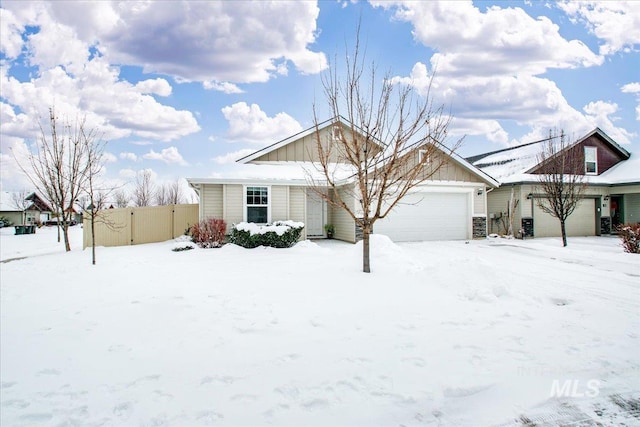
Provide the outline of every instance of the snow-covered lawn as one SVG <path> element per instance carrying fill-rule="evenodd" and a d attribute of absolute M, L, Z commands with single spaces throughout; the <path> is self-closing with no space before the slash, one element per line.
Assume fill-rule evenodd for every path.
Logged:
<path fill-rule="evenodd" d="M 81 251 L 81 228 L 72 229 L 73 252 L 66 254 L 55 241 L 55 229 L 39 229 L 36 235 L 13 236 L 13 229 L 0 230 L 0 259 L 27 258 L 1 263 L 0 360 L 2 426 L 64 425 L 281 426 L 467 426 L 522 425 L 514 420 L 574 420 L 587 417 L 606 425 L 639 425 L 640 419 L 625 411 L 640 401 L 640 256 L 623 253 L 616 237 L 570 239 L 568 248 L 561 248 L 559 239 L 514 240 L 494 239 L 466 242 L 433 242 L 396 245 L 380 236 L 373 240 L 372 274 L 361 274 L 361 246 L 334 242 L 303 242 L 290 249 L 244 249 L 229 244 L 222 248 L 172 252 L 175 242 L 116 248 L 98 248 L 97 266 L 90 265 L 90 250 Z"/>

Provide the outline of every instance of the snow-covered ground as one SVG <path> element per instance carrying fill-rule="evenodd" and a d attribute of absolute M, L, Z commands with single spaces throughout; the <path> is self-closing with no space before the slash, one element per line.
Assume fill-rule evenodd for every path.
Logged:
<path fill-rule="evenodd" d="M 492 239 L 467 242 L 433 242 L 395 245 L 380 235 L 372 241 L 372 274 L 361 274 L 361 247 L 332 241 L 300 243 L 291 249 L 243 249 L 234 245 L 173 253 L 176 241 L 120 248 L 98 248 L 97 266 L 90 265 L 90 251 L 81 249 L 81 227 L 71 228 L 74 251 L 66 254 L 56 242 L 55 229 L 39 229 L 35 235 L 13 236 L 13 228 L 0 230 L 0 259 L 26 258 L 1 263 L 0 333 L 1 426 L 68 426 L 207 426 L 452 426 L 563 425 L 583 418 L 609 426 L 640 424 L 640 256 L 623 253 L 616 237 L 569 239 L 569 248 L 561 248 L 559 239 L 512 240 Z"/>

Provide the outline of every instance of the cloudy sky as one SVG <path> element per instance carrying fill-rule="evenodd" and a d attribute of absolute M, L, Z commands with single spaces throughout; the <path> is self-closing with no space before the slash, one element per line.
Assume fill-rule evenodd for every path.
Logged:
<path fill-rule="evenodd" d="M 325 113 L 321 78 L 336 58 L 344 57 L 345 45 L 352 46 L 358 20 L 368 59 L 423 94 L 433 71 L 437 70 L 431 93 L 435 103 L 446 105 L 454 117 L 450 130 L 454 136 L 467 135 L 460 154 L 471 155 L 537 139 L 555 127 L 577 137 L 598 126 L 633 154 L 640 155 L 640 2 L 493 2 L 327 1 L 315 2 L 183 1 L 135 2 L 103 1 L 1 1 L 0 8 L 0 167 L 2 190 L 11 191 L 30 186 L 15 165 L 14 156 L 24 156 L 37 135 L 39 117 L 47 117 L 47 109 L 54 105 L 58 114 L 72 118 L 81 116 L 107 140 L 107 177 L 124 183 L 149 168 L 159 182 L 187 177 L 241 176 L 236 159 L 313 125 L 313 102 Z"/>

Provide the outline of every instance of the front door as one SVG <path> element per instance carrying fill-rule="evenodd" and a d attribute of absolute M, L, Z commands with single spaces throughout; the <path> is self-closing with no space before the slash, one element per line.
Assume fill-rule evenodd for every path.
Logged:
<path fill-rule="evenodd" d="M 306 231 L 307 237 L 324 237 L 324 202 L 321 197 L 320 197 L 311 190 L 307 191 L 307 199 L 306 206 L 307 210 L 306 221 Z"/>
<path fill-rule="evenodd" d="M 611 230 L 613 233 L 617 232 L 618 228 L 622 223 L 623 218 L 623 214 L 622 209 L 623 205 L 622 196 L 610 196 L 610 206 L 611 226 Z"/>

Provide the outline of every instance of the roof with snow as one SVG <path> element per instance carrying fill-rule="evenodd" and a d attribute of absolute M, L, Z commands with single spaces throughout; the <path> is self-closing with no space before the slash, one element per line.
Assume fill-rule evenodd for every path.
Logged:
<path fill-rule="evenodd" d="M 494 178 L 502 184 L 510 184 L 532 182 L 538 182 L 538 176 L 530 172 L 539 164 L 538 156 L 543 148 L 542 144 L 547 143 L 550 138 L 540 140 L 516 146 L 468 157 L 467 160 L 473 165 Z M 567 149 L 583 142 L 593 136 L 597 136 L 623 159 L 617 164 L 599 175 L 585 175 L 585 181 L 592 184 L 600 184 L 607 185 L 640 183 L 640 158 L 632 157 L 630 153 L 615 142 L 598 127 L 571 145 Z"/>

